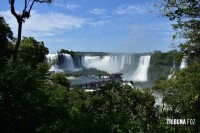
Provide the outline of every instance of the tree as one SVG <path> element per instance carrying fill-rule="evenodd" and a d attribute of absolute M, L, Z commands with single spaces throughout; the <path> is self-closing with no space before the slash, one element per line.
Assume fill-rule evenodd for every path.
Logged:
<path fill-rule="evenodd" d="M 45 55 L 47 55 L 49 53 L 48 48 L 44 46 L 44 42 L 40 42 L 36 40 L 32 37 L 26 38 L 28 37 L 24 37 L 19 48 L 19 52 L 20 51 L 18 55 L 21 60 L 23 60 L 24 64 L 31 65 L 32 68 L 36 68 L 38 64 L 44 62 L 46 58 Z"/>
<path fill-rule="evenodd" d="M 24 64 L 25 63 L 18 61 L 21 63 L 16 64 L 16 68 L 13 68 L 11 64 L 6 64 L 6 67 L 0 69 L 0 125 L 0 132 L 5 133 L 25 133 L 29 132 L 30 133 L 34 132 L 37 127 L 42 125 L 44 123 L 45 119 L 43 114 L 47 114 L 45 113 L 51 111 L 46 108 L 47 101 L 48 103 L 48 98 L 44 91 L 43 92 L 43 88 L 47 88 L 49 86 L 45 86 L 46 78 L 43 72 L 33 69 L 28 65 Z"/>
<path fill-rule="evenodd" d="M 4 43 L 8 42 L 9 39 L 13 39 L 13 34 L 10 27 L 9 26 L 5 21 L 3 17 L 0 16 L 0 42 L 1 46 L 0 44 L 1 47 Z"/>
<path fill-rule="evenodd" d="M 91 95 L 89 105 L 89 111 L 92 117 L 93 114 L 93 121 L 91 126 L 89 127 L 94 130 L 90 132 L 95 132 L 99 133 L 104 132 L 140 132 L 156 132 L 157 130 L 155 126 L 155 125 L 159 125 L 158 121 L 158 118 L 156 114 L 157 110 L 154 106 L 155 102 L 155 100 L 150 91 L 133 88 L 127 85 L 121 85 L 118 83 L 112 82 L 114 83 L 109 83 L 102 87 L 101 86 L 101 90 L 93 92 Z"/>
<path fill-rule="evenodd" d="M 176 30 L 176 34 L 172 36 L 174 40 L 176 37 L 184 38 L 186 42 L 179 44 L 181 52 L 180 53 L 182 54 L 181 58 L 186 57 L 189 64 L 187 68 L 176 72 L 174 78 L 168 80 L 161 79 L 155 83 L 154 89 L 158 90 L 163 92 L 163 112 L 161 112 L 160 117 L 166 119 L 166 118 L 179 119 L 196 119 L 195 125 L 185 126 L 171 126 L 174 128 L 174 132 L 199 132 L 199 116 L 200 118 L 199 109 L 200 111 L 199 102 L 199 93 L 200 85 L 199 78 L 200 74 L 199 69 L 200 66 L 197 59 L 200 57 L 200 19 L 199 21 L 200 15 L 200 4 L 199 0 L 163 0 L 160 4 L 160 10 L 162 15 L 169 18 L 169 20 L 175 20 L 177 23 L 172 25 L 174 30 Z"/>
<path fill-rule="evenodd" d="M 151 61 L 151 66 L 149 67 L 148 76 L 149 81 L 154 82 L 161 76 L 162 77 L 164 76 L 165 79 L 167 79 L 168 74 L 169 76 L 170 70 L 173 66 L 174 63 L 172 62 L 174 61 L 176 62 L 176 66 L 178 66 L 181 64 L 177 61 L 176 61 L 175 57 L 176 57 L 180 54 L 175 50 L 172 51 L 168 51 L 170 52 L 163 53 L 159 51 L 155 51 L 151 56 L 152 60 Z"/>
<path fill-rule="evenodd" d="M 179 37 L 187 39 L 185 43 L 181 43 L 179 46 L 183 54 L 188 56 L 188 62 L 190 63 L 194 61 L 195 60 L 200 57 L 200 25 L 200 20 L 192 19 L 188 21 L 178 21 L 178 24 L 174 24 L 173 27 L 177 32 L 176 34 L 180 36 Z"/>
<path fill-rule="evenodd" d="M 59 73 L 55 73 L 57 74 L 52 75 L 51 81 L 52 80 L 54 84 L 58 84 L 62 86 L 67 88 L 68 90 L 70 86 L 70 82 L 63 74 Z"/>
<path fill-rule="evenodd" d="M 0 16 L 0 58 L 4 57 L 4 56 L 8 57 L 12 50 L 12 46 L 13 45 L 9 44 L 9 40 L 12 40 L 13 38 L 13 32 L 12 32 L 10 27 L 9 26 L 5 21 L 3 17 Z"/>
<path fill-rule="evenodd" d="M 167 17 L 169 17 L 170 20 L 180 19 L 187 18 L 199 18 L 200 16 L 200 9 L 199 4 L 200 4 L 198 0 L 162 0 L 160 4 L 158 4 L 162 7 L 160 9 L 162 14 Z"/>
<path fill-rule="evenodd" d="M 162 113 L 161 117 L 170 118 L 174 117 L 172 118 L 176 119 L 178 118 L 182 119 L 184 118 L 191 119 L 195 119 L 195 125 L 185 126 L 176 127 L 177 132 L 181 130 L 183 131 L 181 132 L 199 132 L 200 130 L 200 120 L 199 122 L 200 116 L 200 87 L 200 64 L 198 63 L 192 63 L 191 65 L 186 68 L 182 70 L 177 72 L 176 77 L 169 80 L 161 81 L 162 82 L 157 82 L 154 88 L 163 92 L 163 97 L 164 95 L 163 101 L 165 104 L 165 109 Z"/>
<path fill-rule="evenodd" d="M 17 14 L 15 8 L 15 0 L 9 0 L 11 12 L 15 17 L 18 23 L 18 32 L 17 39 L 14 50 L 13 57 L 13 63 L 15 63 L 17 58 L 17 53 L 20 45 L 22 32 L 22 23 L 26 21 L 24 20 L 30 18 L 30 13 L 35 2 L 36 3 L 50 3 L 53 1 L 51 0 L 24 0 L 24 7 L 22 11 L 22 12 Z"/>
<path fill-rule="evenodd" d="M 173 24 L 173 28 L 178 32 L 173 36 L 174 39 L 178 36 L 186 39 L 186 42 L 182 44 L 179 45 L 180 49 L 181 49 L 182 53 L 188 57 L 188 61 L 191 62 L 193 61 L 200 56 L 200 31 L 199 33 L 200 27 L 200 19 L 199 21 L 200 15 L 200 4 L 199 0 L 161 0 L 163 1 L 159 4 L 161 13 L 164 16 L 168 17 L 170 21 L 171 20 L 175 20 L 178 22 L 175 24 Z"/>

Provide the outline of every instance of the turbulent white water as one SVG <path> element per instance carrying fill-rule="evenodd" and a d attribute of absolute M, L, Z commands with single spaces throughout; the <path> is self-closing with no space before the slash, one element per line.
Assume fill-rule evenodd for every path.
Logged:
<path fill-rule="evenodd" d="M 148 55 L 146 56 L 141 56 L 140 58 L 138 67 L 134 73 L 132 77 L 132 80 L 138 82 L 144 82 L 148 81 L 148 69 L 150 65 L 150 57 L 152 57 Z"/>

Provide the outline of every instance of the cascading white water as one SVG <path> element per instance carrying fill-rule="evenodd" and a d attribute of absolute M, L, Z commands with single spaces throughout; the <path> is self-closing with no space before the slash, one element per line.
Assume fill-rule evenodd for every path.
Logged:
<path fill-rule="evenodd" d="M 130 56 L 126 56 L 125 60 L 126 64 L 129 64 L 130 66 L 131 62 L 131 57 Z"/>
<path fill-rule="evenodd" d="M 120 69 L 122 70 L 124 67 L 126 59 L 126 56 L 124 54 L 121 59 L 121 65 Z"/>
<path fill-rule="evenodd" d="M 167 79 L 169 80 L 170 79 L 174 76 L 175 68 L 176 68 L 175 61 L 173 63 L 173 67 L 171 69 Z"/>
<path fill-rule="evenodd" d="M 170 71 L 170 73 L 167 78 L 168 80 L 171 79 L 174 75 L 174 71 L 173 67 Z"/>
<path fill-rule="evenodd" d="M 146 82 L 148 79 L 148 69 L 150 65 L 150 60 L 151 56 L 149 55 L 145 56 L 141 56 L 140 58 L 138 67 L 134 73 L 132 77 L 132 80 L 136 82 Z"/>
<path fill-rule="evenodd" d="M 70 71 L 74 71 L 75 70 L 73 58 L 72 59 L 71 55 L 67 54 L 50 54 L 46 55 L 46 57 L 48 62 L 51 66 L 51 69 L 50 67 L 49 71 L 62 72 L 64 70 Z"/>
<path fill-rule="evenodd" d="M 64 62 L 63 62 L 65 67 L 67 70 L 68 71 L 75 71 L 74 61 L 72 57 L 70 56 L 72 55 L 67 54 L 63 54 L 64 58 Z"/>
<path fill-rule="evenodd" d="M 67 54 L 50 54 L 46 56 L 48 61 L 51 65 L 51 67 L 50 71 L 56 71 L 54 72 L 63 71 L 74 71 L 79 70 L 83 68 L 96 68 L 96 69 L 105 71 L 109 73 L 121 73 L 123 74 L 123 78 L 127 80 L 131 80 L 140 82 L 144 82 L 147 81 L 147 77 L 148 69 L 150 62 L 150 56 L 142 56 L 141 55 L 140 60 L 138 56 L 130 55 L 117 55 L 97 56 L 83 56 L 72 58 L 71 55 Z"/>
<path fill-rule="evenodd" d="M 82 61 L 82 65 L 87 68 L 96 68 L 100 70 L 106 71 L 110 73 L 113 73 L 121 71 L 119 70 L 123 67 L 123 63 L 122 65 L 120 60 L 118 60 L 117 56 L 102 56 L 104 57 L 96 56 L 86 56 L 84 57 L 83 57 Z"/>
<path fill-rule="evenodd" d="M 50 71 L 58 72 L 62 72 L 62 70 L 58 68 L 58 64 L 57 66 L 56 62 L 58 58 L 58 54 L 50 54 L 46 55 L 46 57 L 48 62 L 51 66 L 49 70 Z"/>
<path fill-rule="evenodd" d="M 56 59 L 57 61 L 58 55 L 59 54 L 48 54 L 49 55 L 46 55 L 47 60 L 49 63 L 53 63 Z"/>
<path fill-rule="evenodd" d="M 180 69 L 186 68 L 188 65 L 186 58 L 187 57 L 183 57 L 181 62 Z"/>
<path fill-rule="evenodd" d="M 104 57 L 98 56 L 84 56 L 82 59 L 82 63 L 83 67 L 88 68 L 95 68 L 100 70 L 107 71 L 109 73 L 117 73 L 123 71 L 125 67 L 130 66 L 131 64 L 131 58 L 132 60 L 131 56 L 125 55 L 119 56 L 115 56 L 109 55 L 111 56 L 102 56 Z"/>
<path fill-rule="evenodd" d="M 133 63 L 131 61 L 131 57 L 129 55 L 129 64 Z"/>

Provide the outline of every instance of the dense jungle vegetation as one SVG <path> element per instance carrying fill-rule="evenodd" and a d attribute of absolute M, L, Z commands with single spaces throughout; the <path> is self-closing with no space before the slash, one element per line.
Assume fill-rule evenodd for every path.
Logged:
<path fill-rule="evenodd" d="M 122 85 L 114 82 L 101 87 L 100 91 L 90 92 L 85 92 L 79 88 L 69 89 L 70 82 L 63 74 L 56 74 L 52 76 L 46 75 L 49 68 L 44 56 L 48 53 L 48 48 L 45 47 L 44 43 L 36 40 L 32 37 L 25 37 L 21 40 L 21 35 L 14 39 L 12 31 L 9 26 L 5 21 L 3 17 L 0 17 L 0 133 L 67 133 L 75 132 L 88 133 L 93 132 L 98 133 L 102 133 L 118 132 L 123 133 L 148 132 L 159 133 L 164 132 L 168 133 L 187 132 L 196 133 L 200 132 L 200 62 L 199 64 L 200 49 L 199 38 L 200 40 L 199 29 L 200 25 L 199 16 L 199 0 L 173 1 L 170 0 L 160 5 L 164 16 L 168 17 L 172 20 L 178 20 L 174 27 L 177 31 L 176 37 L 184 37 L 187 41 L 179 46 L 181 50 L 178 54 L 182 57 L 187 56 L 189 66 L 181 70 L 177 70 L 174 78 L 167 80 L 161 77 L 152 88 L 140 89 L 126 85 Z M 159 52 L 153 56 L 155 62 L 151 62 L 160 68 L 163 62 L 167 64 L 175 58 L 173 50 L 167 54 Z M 175 119 L 195 119 L 195 125 L 167 125 L 166 118 Z M 155 106 L 155 98 L 151 93 L 155 90 L 163 93 L 163 106 L 159 107 Z M 20 24 L 22 24 L 23 19 L 30 17 L 30 11 L 21 15 L 21 18 L 11 9 Z M 188 20 L 180 19 L 185 16 L 191 19 Z M 14 5 L 14 0 L 10 0 L 10 5 Z M 52 2 L 48 1 L 35 1 L 38 2 Z M 152 70 L 155 74 L 158 70 Z"/>

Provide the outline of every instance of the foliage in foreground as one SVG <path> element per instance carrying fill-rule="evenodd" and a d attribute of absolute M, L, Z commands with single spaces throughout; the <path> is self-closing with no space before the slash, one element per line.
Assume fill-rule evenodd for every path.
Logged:
<path fill-rule="evenodd" d="M 188 67 L 182 70 L 177 72 L 176 77 L 169 80 L 165 80 L 155 83 L 157 84 L 153 88 L 157 90 L 163 92 L 164 97 L 163 101 L 166 105 L 165 104 L 165 109 L 162 113 L 161 116 L 165 118 L 184 119 L 195 119 L 195 125 L 191 125 L 187 126 L 183 125 L 178 127 L 175 127 L 177 133 L 178 132 L 199 132 L 200 122 L 199 123 L 200 117 L 200 64 L 198 63 L 193 63 Z"/>
<path fill-rule="evenodd" d="M 186 56 L 188 58 L 186 58 L 190 65 L 190 61 L 191 63 L 198 58 L 199 60 L 200 54 L 200 31 L 199 33 L 200 27 L 200 19 L 199 21 L 200 15 L 200 1 L 198 0 L 175 0 L 177 1 L 169 0 L 161 0 L 159 5 L 159 9 L 160 9 L 162 15 L 168 18 L 170 19 L 168 20 L 176 20 L 176 23 L 172 25 L 174 30 L 177 32 L 175 33 L 177 34 L 173 35 L 173 39 L 178 38 L 176 37 L 183 38 L 184 38 L 185 42 L 178 45 L 181 50 L 182 54 L 182 57 Z"/>
<path fill-rule="evenodd" d="M 7 64 L 5 68 L 0 73 L 1 78 L 0 83 L 1 87 L 0 92 L 0 110 L 1 114 L 0 119 L 0 128 L 1 132 L 14 132 L 16 133 L 37 132 L 78 132 L 136 132 L 143 131 L 143 132 L 156 130 L 153 128 L 158 124 L 157 110 L 154 106 L 155 101 L 150 92 L 134 89 L 129 86 L 122 86 L 116 83 L 108 84 L 100 89 L 102 90 L 91 93 L 87 93 L 80 89 L 75 89 L 68 91 L 67 85 L 62 82 L 63 76 L 55 75 L 50 79 L 45 76 L 44 70 L 46 66 L 42 71 L 38 64 L 38 69 L 34 69 L 21 63 L 13 69 L 12 65 Z"/>

